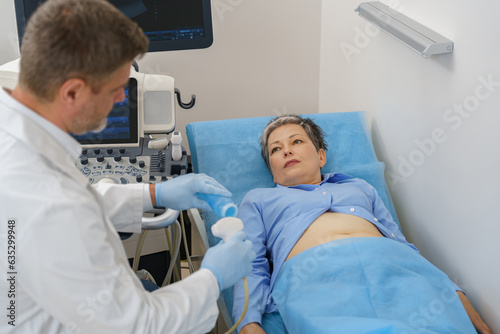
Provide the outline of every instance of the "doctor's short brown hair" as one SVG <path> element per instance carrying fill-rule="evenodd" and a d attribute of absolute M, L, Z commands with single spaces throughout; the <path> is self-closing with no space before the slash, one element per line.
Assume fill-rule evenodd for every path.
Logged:
<path fill-rule="evenodd" d="M 106 0 L 48 0 L 37 9 L 28 22 L 21 46 L 21 54 L 19 84 L 40 100 L 46 102 L 52 101 L 58 88 L 67 80 L 71 78 L 80 78 L 86 81 L 96 94 L 108 78 L 118 69 L 138 56 L 142 56 L 147 50 L 149 41 L 137 24 L 129 19 Z"/>

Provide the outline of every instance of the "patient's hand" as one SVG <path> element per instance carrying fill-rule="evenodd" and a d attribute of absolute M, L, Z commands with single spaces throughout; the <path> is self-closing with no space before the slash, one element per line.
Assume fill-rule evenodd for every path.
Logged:
<path fill-rule="evenodd" d="M 490 328 L 484 323 L 479 314 L 474 308 L 463 292 L 457 291 L 457 293 L 460 299 L 476 330 L 481 334 L 492 334 L 492 332 Z"/>
<path fill-rule="evenodd" d="M 244 326 L 239 333 L 240 334 L 266 334 L 266 333 L 262 328 L 259 323 L 253 322 L 255 323 L 250 323 Z"/>

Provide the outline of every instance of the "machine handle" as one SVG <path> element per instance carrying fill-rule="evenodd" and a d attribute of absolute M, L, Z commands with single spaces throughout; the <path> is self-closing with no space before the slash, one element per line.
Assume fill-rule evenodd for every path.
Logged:
<path fill-rule="evenodd" d="M 190 109 L 194 107 L 196 100 L 196 95 L 192 94 L 191 97 L 191 101 L 188 103 L 186 103 L 182 102 L 181 93 L 179 89 L 175 88 L 174 91 L 176 95 L 178 104 L 184 109 Z"/>
<path fill-rule="evenodd" d="M 176 221 L 179 215 L 179 211 L 171 209 L 167 209 L 163 214 L 153 217 L 142 217 L 142 229 L 147 230 L 165 228 L 169 226 Z"/>

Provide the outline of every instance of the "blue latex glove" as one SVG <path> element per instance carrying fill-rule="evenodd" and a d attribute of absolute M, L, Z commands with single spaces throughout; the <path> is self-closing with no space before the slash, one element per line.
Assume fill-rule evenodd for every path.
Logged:
<path fill-rule="evenodd" d="M 195 196 L 195 193 L 203 193 L 219 195 L 227 197 L 231 197 L 231 193 L 214 179 L 204 174 L 189 173 L 155 185 L 156 204 L 160 207 L 166 207 L 175 210 L 185 210 L 193 208 L 198 208 L 206 210 L 212 210 L 206 201 Z"/>
<path fill-rule="evenodd" d="M 208 249 L 201 264 L 201 268 L 209 269 L 216 277 L 221 291 L 232 286 L 244 277 L 251 273 L 252 269 L 252 263 L 256 256 L 252 244 L 249 240 L 245 240 L 246 236 L 244 232 L 240 231 L 233 236 L 225 243 L 222 241 L 217 245 Z"/>

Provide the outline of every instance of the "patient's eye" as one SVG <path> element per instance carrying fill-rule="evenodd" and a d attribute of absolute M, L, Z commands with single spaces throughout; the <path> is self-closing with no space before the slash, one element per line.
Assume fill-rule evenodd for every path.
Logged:
<path fill-rule="evenodd" d="M 296 139 L 292 142 L 295 144 L 301 143 L 304 142 L 300 139 Z"/>
<path fill-rule="evenodd" d="M 280 150 L 280 148 L 279 147 L 275 147 L 271 149 L 271 154 L 276 152 Z"/>

